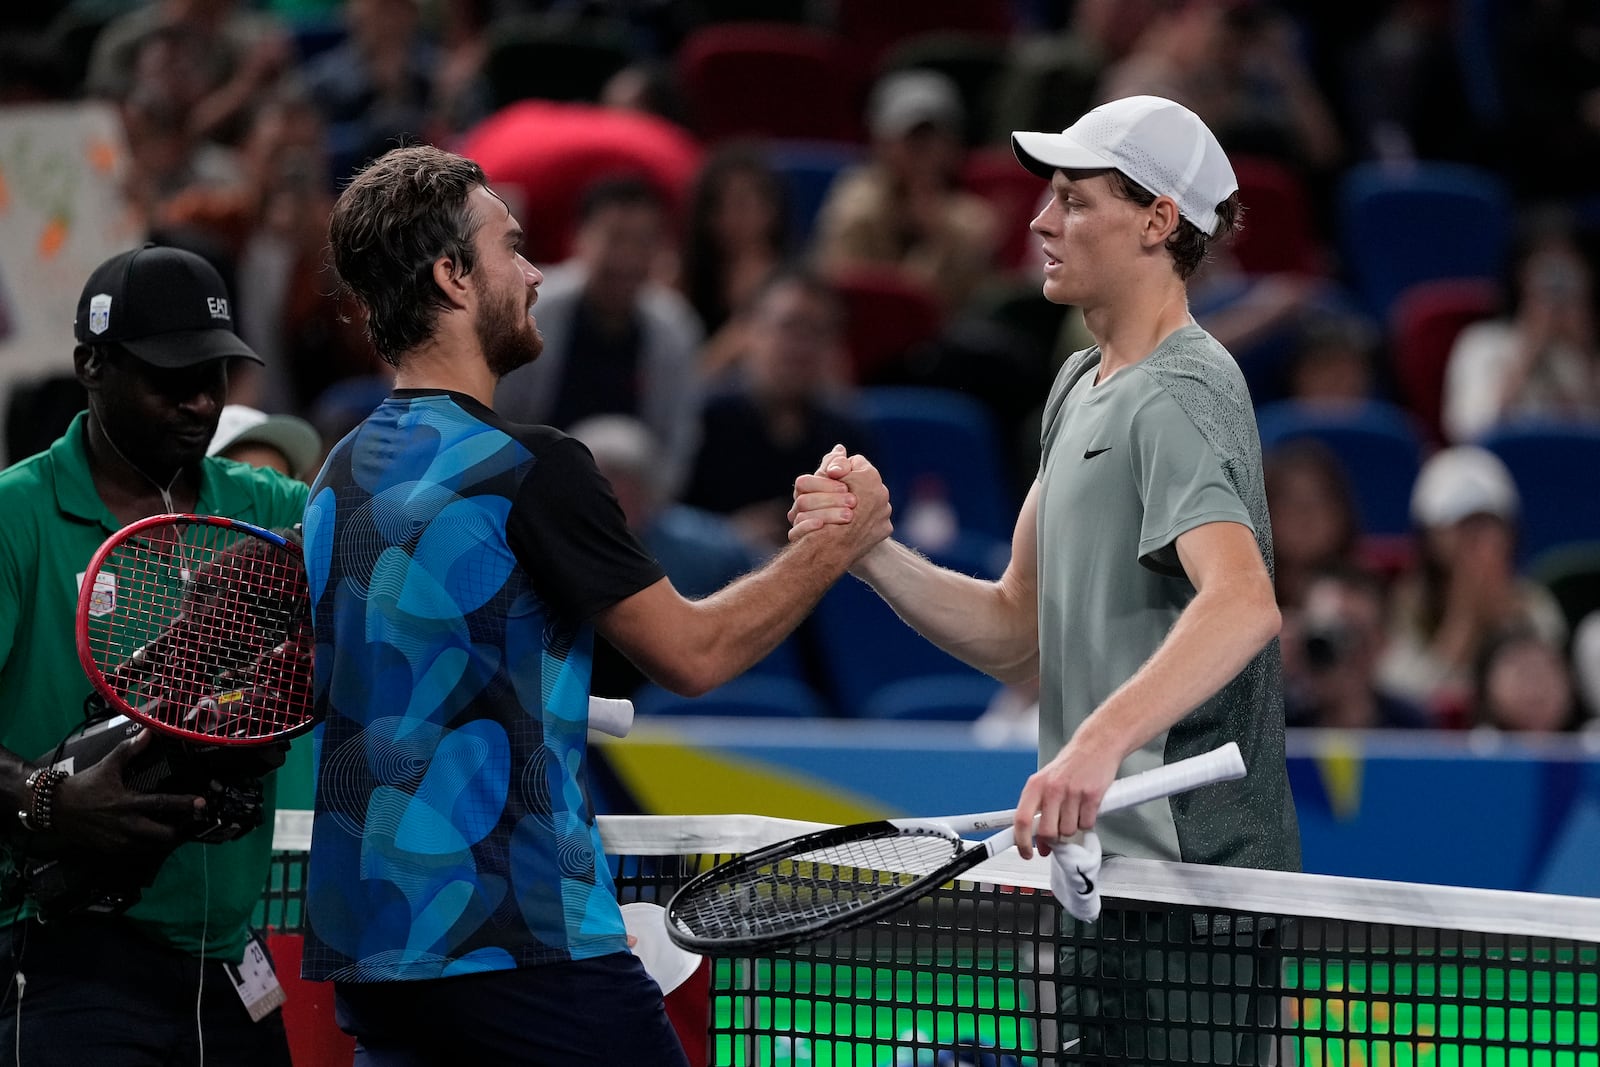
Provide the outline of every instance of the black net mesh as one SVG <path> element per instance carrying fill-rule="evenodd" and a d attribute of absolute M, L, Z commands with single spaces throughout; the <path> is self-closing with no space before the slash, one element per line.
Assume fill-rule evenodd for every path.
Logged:
<path fill-rule="evenodd" d="M 1046 890 L 959 880 L 882 920 L 825 940 L 758 957 L 713 959 L 707 1022 L 711 1064 L 810 1067 L 1025 1067 L 1061 1064 L 1293 1064 L 1308 1067 L 1600 1067 L 1600 948 L 1589 942 L 1109 899 L 1098 923 L 1080 923 L 1066 916 Z M 727 855 L 614 856 L 613 869 L 620 900 L 666 904 L 677 888 Z M 303 923 L 304 852 L 280 853 L 258 920 L 292 931 Z"/>

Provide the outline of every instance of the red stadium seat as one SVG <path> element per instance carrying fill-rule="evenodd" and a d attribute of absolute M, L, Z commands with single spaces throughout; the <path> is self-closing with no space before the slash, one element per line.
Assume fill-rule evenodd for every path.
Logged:
<path fill-rule="evenodd" d="M 1020 268 L 1026 264 L 1038 241 L 1029 230 L 1029 224 L 1039 212 L 1049 188 L 1046 183 L 1020 165 L 1009 147 L 988 147 L 972 150 L 963 166 L 962 183 L 968 190 L 984 198 L 994 209 L 999 229 L 1000 243 L 995 260 L 1005 268 Z"/>
<path fill-rule="evenodd" d="M 905 356 L 915 346 L 936 337 L 942 325 L 943 309 L 933 291 L 901 270 L 891 266 L 858 266 L 839 271 L 829 279 L 843 301 L 846 313 L 846 344 L 850 357 L 853 381 L 871 383 L 878 372 Z"/>
<path fill-rule="evenodd" d="M 1442 393 L 1447 364 L 1455 339 L 1467 324 L 1496 315 L 1502 303 L 1500 287 L 1492 281 L 1477 279 L 1454 279 L 1421 283 L 1406 290 L 1397 300 L 1389 321 L 1389 344 L 1395 382 L 1402 402 L 1414 414 L 1433 441 L 1442 444 Z"/>
<path fill-rule="evenodd" d="M 658 189 L 671 206 L 681 204 L 700 165 L 701 149 L 681 128 L 655 116 L 582 104 L 530 100 L 514 104 L 489 117 L 465 135 L 458 151 L 480 163 L 496 190 L 507 197 L 525 232 L 525 255 L 536 264 L 551 264 L 567 258 L 580 202 L 587 188 L 599 179 L 629 174 L 643 176 Z"/>
<path fill-rule="evenodd" d="M 861 114 L 864 78 L 843 40 L 830 32 L 781 24 L 758 23 L 709 24 L 691 32 L 678 50 L 677 70 L 692 128 L 708 143 L 743 136 L 860 142 L 863 138 Z"/>
<path fill-rule="evenodd" d="M 1294 172 L 1273 160 L 1238 155 L 1232 159 L 1239 186 L 1239 196 L 1244 209 L 1243 225 L 1231 246 L 1241 268 L 1248 273 L 1289 273 L 1319 275 L 1327 273 L 1327 255 L 1314 233 L 1306 191 Z"/>
<path fill-rule="evenodd" d="M 895 45 L 911 38 L 933 33 L 961 33 L 973 36 L 1006 39 L 1012 31 L 1011 5 L 1007 0 L 918 0 L 914 2 L 892 2 L 888 0 L 835 0 L 835 28 L 858 52 L 865 64 L 872 67 Z"/>

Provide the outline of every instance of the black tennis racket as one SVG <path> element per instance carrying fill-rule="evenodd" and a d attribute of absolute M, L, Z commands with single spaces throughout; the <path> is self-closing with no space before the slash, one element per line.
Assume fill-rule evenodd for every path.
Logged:
<path fill-rule="evenodd" d="M 669 902 L 666 919 L 669 936 L 682 948 L 708 955 L 750 954 L 779 949 L 867 924 L 921 897 L 1013 845 L 1012 810 L 938 819 L 883 820 L 827 829 L 778 843 L 721 864 L 686 883 Z M 1230 742 L 1214 751 L 1117 780 L 1106 792 L 1098 811 L 1107 813 L 1213 783 L 1242 777 L 1246 771 L 1237 744 Z M 978 843 L 965 842 L 959 835 L 998 827 L 1005 829 Z"/>

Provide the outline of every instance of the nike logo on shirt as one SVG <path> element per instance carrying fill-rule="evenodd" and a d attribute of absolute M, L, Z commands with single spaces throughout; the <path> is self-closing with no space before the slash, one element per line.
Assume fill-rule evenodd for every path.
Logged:
<path fill-rule="evenodd" d="M 1109 451 L 1111 446 L 1106 446 L 1108 447 L 1091 450 L 1086 450 L 1083 455 L 1085 459 L 1090 459 Z"/>

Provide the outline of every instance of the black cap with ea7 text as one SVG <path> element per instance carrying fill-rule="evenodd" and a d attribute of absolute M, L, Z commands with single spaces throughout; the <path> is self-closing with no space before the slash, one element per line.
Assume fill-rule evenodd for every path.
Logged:
<path fill-rule="evenodd" d="M 165 368 L 186 367 L 216 359 L 236 357 L 265 362 L 235 334 L 229 294 L 218 272 L 204 258 L 183 249 L 148 244 L 108 259 L 91 274 L 79 298 L 74 333 L 79 344 L 118 344 L 146 363 Z"/>

